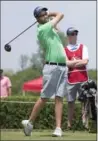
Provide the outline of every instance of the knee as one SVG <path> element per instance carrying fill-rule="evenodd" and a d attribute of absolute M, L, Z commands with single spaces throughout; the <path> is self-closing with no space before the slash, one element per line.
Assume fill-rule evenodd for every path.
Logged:
<path fill-rule="evenodd" d="M 73 101 L 69 101 L 68 104 L 70 105 L 72 105 L 76 102 Z"/>
<path fill-rule="evenodd" d="M 40 100 L 42 103 L 46 103 L 48 100 L 45 98 L 40 98 Z"/>
<path fill-rule="evenodd" d="M 70 108 L 74 108 L 74 107 L 75 102 L 74 101 L 70 101 L 69 103 L 68 101 L 68 107 Z"/>
<path fill-rule="evenodd" d="M 55 99 L 56 102 L 62 102 L 63 100 L 63 98 L 58 96 L 56 96 Z"/>

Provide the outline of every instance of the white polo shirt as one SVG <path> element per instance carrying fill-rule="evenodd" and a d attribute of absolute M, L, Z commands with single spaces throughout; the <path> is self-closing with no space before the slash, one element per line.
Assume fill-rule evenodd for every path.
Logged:
<path fill-rule="evenodd" d="M 83 51 L 82 56 L 83 54 L 82 59 L 88 59 L 89 60 L 88 50 L 87 46 L 83 45 Z M 68 44 L 67 47 L 69 50 L 74 51 L 75 51 L 79 48 L 80 44 L 72 45 L 73 44 Z"/>

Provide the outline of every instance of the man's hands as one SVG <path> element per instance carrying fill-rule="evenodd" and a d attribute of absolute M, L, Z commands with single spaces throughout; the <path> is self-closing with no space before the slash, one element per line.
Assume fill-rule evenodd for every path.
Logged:
<path fill-rule="evenodd" d="M 75 65 L 80 61 L 76 60 L 66 60 L 66 63 L 69 68 L 71 68 L 75 67 Z"/>
<path fill-rule="evenodd" d="M 61 20 L 64 16 L 63 14 L 56 12 L 48 12 L 48 16 L 51 17 L 55 17 L 50 21 L 53 27 L 57 27 L 56 26 Z"/>
<path fill-rule="evenodd" d="M 51 12 L 50 14 L 48 10 L 47 12 L 48 17 L 49 16 L 50 21 L 54 19 L 54 16 L 51 16 Z M 56 26 L 54 27 L 57 32 L 59 31 L 59 28 Z"/>
<path fill-rule="evenodd" d="M 8 95 L 11 96 L 11 87 L 10 87 L 6 90 L 8 91 Z"/>
<path fill-rule="evenodd" d="M 87 65 L 88 61 L 88 59 L 79 60 L 81 59 L 78 60 L 74 58 L 73 60 L 67 60 L 66 63 L 68 67 L 75 68 L 73 67 L 77 68 L 75 67 L 81 67 Z"/>
<path fill-rule="evenodd" d="M 82 60 L 78 60 L 80 61 L 76 63 L 75 66 L 76 67 L 80 67 L 84 66 L 88 64 L 88 59 L 84 59 Z"/>

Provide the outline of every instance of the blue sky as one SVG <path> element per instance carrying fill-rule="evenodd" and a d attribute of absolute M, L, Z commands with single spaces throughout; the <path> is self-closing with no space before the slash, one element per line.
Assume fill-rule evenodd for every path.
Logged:
<path fill-rule="evenodd" d="M 6 43 L 23 30 L 33 23 L 35 20 L 33 16 L 33 11 L 35 7 L 39 6 L 43 6 L 47 7 L 50 11 L 58 11 L 64 13 L 64 19 L 58 24 L 59 28 L 66 33 L 67 28 L 72 26 L 76 27 L 79 31 L 79 33 L 78 42 L 81 43 L 85 44 L 88 48 L 89 52 L 89 66 L 87 67 L 94 69 L 96 68 L 96 19 L 96 2 L 94 1 L 2 1 L 1 4 L 1 67 L 4 69 L 8 69 L 10 68 L 16 71 L 19 69 L 19 58 L 21 54 L 26 54 L 29 56 L 37 51 L 38 47 L 36 43 L 36 29 L 37 29 L 36 25 L 26 32 L 24 35 L 20 36 L 17 40 L 12 43 L 11 42 L 12 47 L 12 51 L 9 53 L 4 51 L 4 44 Z"/>

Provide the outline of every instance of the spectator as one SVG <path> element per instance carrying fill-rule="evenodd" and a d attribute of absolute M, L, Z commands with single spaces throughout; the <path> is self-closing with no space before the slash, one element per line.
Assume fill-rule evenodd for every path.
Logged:
<path fill-rule="evenodd" d="M 4 70 L 0 69 L 0 96 L 1 98 L 5 98 L 11 95 L 11 89 L 12 85 L 10 79 L 6 76 L 3 75 L 3 71 Z"/>
<path fill-rule="evenodd" d="M 71 129 L 72 125 L 72 121 L 74 112 L 74 104 L 76 99 L 77 93 L 80 94 L 80 89 L 81 83 L 86 82 L 84 81 L 88 81 L 87 67 L 86 66 L 88 63 L 88 51 L 87 47 L 83 44 L 78 44 L 77 41 L 78 30 L 74 28 L 69 28 L 67 31 L 68 43 L 69 41 L 69 43 L 65 49 L 66 55 L 67 64 L 68 68 L 68 85 L 67 90 L 68 88 L 68 94 L 66 95 L 68 103 L 68 129 Z M 82 118 L 83 124 L 84 124 L 86 128 L 88 128 L 87 121 L 86 113 L 85 108 L 84 108 L 82 112 L 83 112 Z"/>

